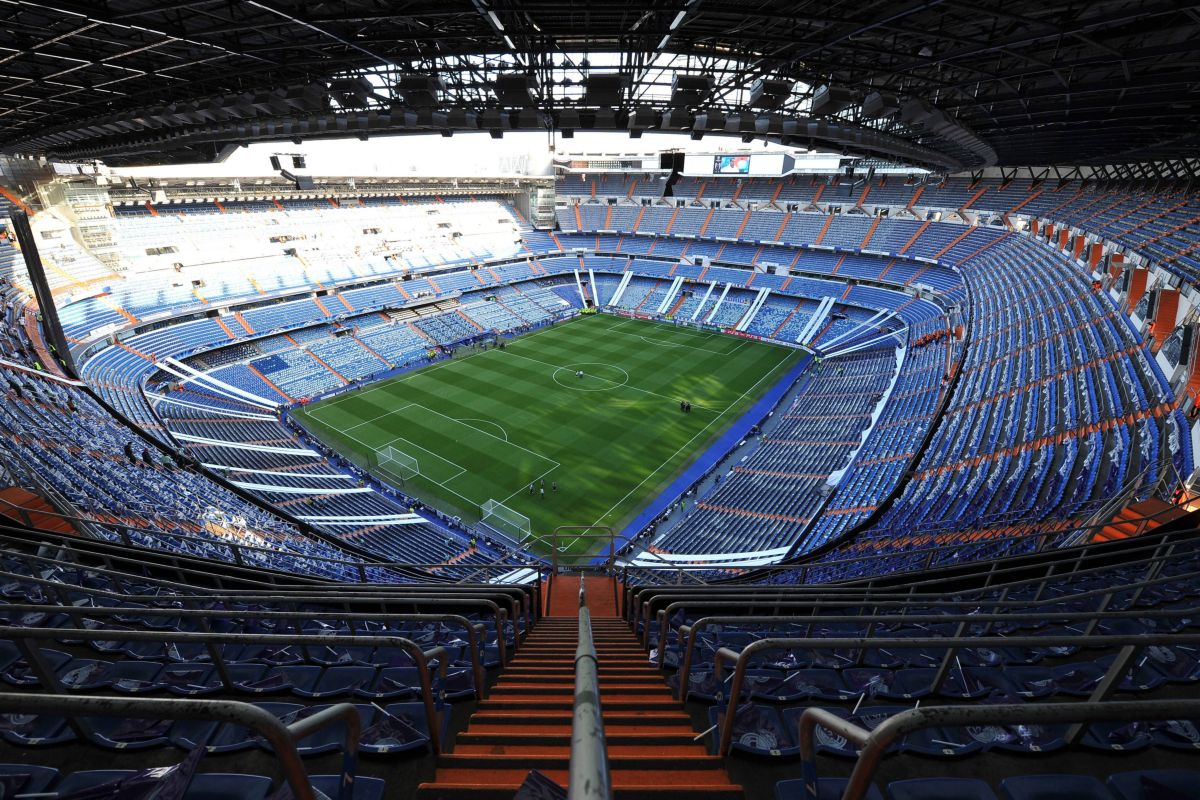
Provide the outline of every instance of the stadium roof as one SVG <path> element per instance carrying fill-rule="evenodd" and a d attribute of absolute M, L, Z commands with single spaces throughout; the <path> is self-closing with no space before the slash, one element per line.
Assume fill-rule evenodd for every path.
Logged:
<path fill-rule="evenodd" d="M 249 141 L 458 130 L 621 129 L 779 137 L 786 142 L 887 157 L 947 172 L 992 165 L 1105 164 L 1177 159 L 1194 175 L 1200 123 L 1200 11 L 1196 5 L 1166 0 L 1047 0 L 888 2 L 733 0 L 521 0 L 447 0 L 438 3 L 383 0 L 62 0 L 46 2 L 0 0 L 0 151 L 66 158 L 103 158 L 113 164 L 213 159 L 224 147 Z"/>

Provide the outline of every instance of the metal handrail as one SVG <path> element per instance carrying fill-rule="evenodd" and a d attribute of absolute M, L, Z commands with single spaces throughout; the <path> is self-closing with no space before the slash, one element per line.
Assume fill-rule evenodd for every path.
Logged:
<path fill-rule="evenodd" d="M 586 602 L 585 581 L 581 575 L 578 601 L 578 641 L 574 662 L 575 678 L 568 789 L 567 800 L 612 800 L 612 791 L 598 680 L 598 661 L 593 640 L 590 615 Z"/>
<path fill-rule="evenodd" d="M 801 580 L 791 584 L 776 584 L 732 583 L 724 585 L 684 586 L 669 583 L 634 585 L 626 584 L 626 605 L 636 604 L 639 593 L 659 591 L 687 592 L 710 588 L 717 591 L 752 590 L 774 590 L 783 591 L 812 587 Z M 957 549 L 961 545 L 941 545 L 934 549 L 912 550 L 837 561 L 799 565 L 772 565 L 753 568 L 757 572 L 770 573 L 860 563 L 869 560 L 906 557 L 916 553 L 933 553 Z M 1177 538 L 1182 534 L 1200 532 L 1200 528 L 1153 535 L 1153 542 L 1130 547 L 1128 541 L 1120 544 L 1127 549 L 1119 551 L 1126 555 L 1160 546 L 1170 538 Z M 1040 560 L 1039 565 L 1051 565 L 1088 556 L 1090 548 L 1103 547 L 1113 543 L 1099 542 L 1060 550 L 1063 558 L 1050 561 Z M 871 588 L 877 576 L 864 576 L 860 579 L 848 581 L 848 585 L 839 587 L 835 584 L 821 583 L 821 590 L 832 589 Z M 996 560 L 968 561 L 960 564 L 938 566 L 937 569 L 948 569 L 992 566 L 994 573 Z M 933 582 L 942 582 L 943 578 L 931 578 L 924 581 L 909 582 L 909 588 Z M 1018 560 L 1039 556 L 1037 553 L 1025 553 L 1008 557 Z M 1003 568 L 1007 571 L 1027 570 L 1030 566 L 1020 564 Z M 707 572 L 711 567 L 678 567 L 682 570 L 691 569 Z"/>
<path fill-rule="evenodd" d="M 276 716 L 250 703 L 228 700 L 166 699 L 93 696 L 75 696 L 58 694 L 0 693 L 0 711 L 60 715 L 73 719 L 85 717 L 125 717 L 159 719 L 211 720 L 243 726 L 259 733 L 269 742 L 279 762 L 281 774 L 297 800 L 314 800 L 315 796 L 297 748 L 298 741 L 334 724 L 345 723 L 346 729 L 343 750 L 343 761 L 338 800 L 350 800 L 361 732 L 361 717 L 353 704 L 341 703 L 285 726 Z"/>
<path fill-rule="evenodd" d="M 649 606 L 667 598 L 683 598 L 740 595 L 775 595 L 782 600 L 797 596 L 816 595 L 823 597 L 859 597 L 870 599 L 892 595 L 915 599 L 921 597 L 916 590 L 925 585 L 944 585 L 944 577 L 909 583 L 904 590 L 889 592 L 887 587 L 819 585 L 738 584 L 708 587 L 702 590 L 698 587 L 659 586 L 627 587 L 633 620 L 636 621 L 640 611 L 644 622 L 648 624 L 650 617 Z M 1113 565 L 1107 564 L 1085 568 L 1081 566 L 1082 560 L 1089 557 L 1103 557 L 1104 553 L 1089 553 L 1086 546 L 1074 551 L 1063 551 L 1063 557 L 1050 560 L 1040 559 L 1036 565 L 1021 564 L 999 567 L 999 562 L 993 561 L 987 575 L 985 587 L 973 590 L 1009 588 L 1045 582 L 1059 565 L 1070 565 L 1072 575 L 1079 576 L 1110 569 Z M 1153 555 L 1137 563 L 1153 566 L 1172 556 L 1168 543 L 1177 534 L 1167 533 L 1154 536 L 1154 541 L 1118 551 L 1128 566 L 1130 555 L 1148 551 Z M 1020 573 L 1028 572 L 1032 567 L 1045 571 L 1044 575 L 1027 578 L 1004 584 L 994 582 L 995 576 L 1013 572 Z M 939 591 L 929 597 L 941 603 L 945 596 L 944 591 Z M 1168 551 L 1159 555 L 1156 551 L 1168 544 Z M 650 599 L 642 600 L 648 594 Z"/>
<path fill-rule="evenodd" d="M 749 662 L 752 657 L 763 652 L 794 649 L 843 650 L 924 648 L 954 649 L 978 646 L 982 640 L 977 637 L 915 637 L 911 638 L 797 638 L 763 639 L 753 642 L 738 652 L 722 647 L 714 654 L 714 677 L 720 681 L 724 663 L 733 662 L 734 668 L 725 715 L 721 723 L 717 755 L 729 754 L 737 708 Z M 1091 698 L 1091 702 L 1105 699 L 1115 686 L 1117 680 L 1131 665 L 1134 656 L 1147 646 L 1191 645 L 1200 647 L 1200 634 L 1144 634 L 1096 636 L 1085 635 L 1063 636 L 1028 636 L 1006 637 L 1002 640 L 1006 647 L 1042 648 L 1060 646 L 1109 648 L 1118 647 L 1122 649 Z"/>
<path fill-rule="evenodd" d="M 207 619 L 227 620 L 232 616 L 245 619 L 306 619 L 312 616 L 309 612 L 231 612 L 226 610 L 178 609 L 161 609 L 134 607 L 92 607 L 21 604 L 4 604 L 3 610 L 22 613 L 63 614 L 77 624 L 80 617 L 150 616 L 190 618 L 200 619 L 207 627 Z M 474 691 L 478 699 L 485 699 L 486 685 L 482 656 L 485 628 L 482 623 L 472 623 L 463 616 L 448 614 L 390 614 L 340 613 L 331 616 L 344 621 L 401 622 L 427 622 L 448 623 L 465 629 L 474 680 Z M 113 632 L 123 635 L 127 630 L 108 628 Z M 352 632 L 338 635 L 357 637 L 361 635 Z M 302 628 L 297 624 L 296 633 L 303 634 Z M 170 630 L 153 632 L 170 634 Z M 380 634 L 361 634 L 365 636 Z"/>
<path fill-rule="evenodd" d="M 288 635 L 162 632 L 95 630 L 69 630 L 69 637 L 76 641 L 138 641 L 204 644 L 224 688 L 229 691 L 234 691 L 233 681 L 229 677 L 219 645 L 223 644 L 301 646 L 320 645 L 370 646 L 400 649 L 412 656 L 417 667 L 422 699 L 430 729 L 430 744 L 435 754 L 441 752 L 439 713 L 434 696 L 429 664 L 436 659 L 438 676 L 444 684 L 449 661 L 447 648 L 438 646 L 426 651 L 410 640 L 396 636 Z M 56 641 L 64 637 L 64 630 L 59 628 L 28 628 L 0 626 L 0 639 L 12 640 L 44 688 L 48 688 L 52 694 L 63 694 L 63 688 L 57 676 L 41 656 L 39 641 Z M 86 726 L 75 719 L 70 721 L 79 738 L 91 739 Z"/>
<path fill-rule="evenodd" d="M 965 624 L 984 623 L 989 630 L 992 623 L 1051 622 L 1090 622 L 1089 627 L 1079 635 L 1090 635 L 1098 623 L 1111 620 L 1132 619 L 1168 619 L 1197 613 L 1200 609 L 1199 605 L 1188 609 L 1115 611 L 1069 612 L 1049 617 L 1044 613 L 1014 613 L 968 614 L 960 616 L 928 614 L 904 615 L 879 615 L 875 614 L 791 617 L 769 617 L 715 616 L 702 618 L 689 625 L 682 625 L 677 629 L 678 642 L 683 650 L 678 672 L 681 702 L 687 699 L 689 680 L 695 656 L 695 650 L 700 631 L 710 625 L 736 622 L 769 625 L 809 625 L 820 624 L 867 624 L 872 631 L 879 624 L 903 622 L 916 625 L 925 624 Z M 1010 638 L 997 635 L 994 639 L 979 635 L 975 641 L 981 646 L 1007 646 Z M 930 688 L 935 691 L 941 686 L 939 680 Z M 868 633 L 868 640 L 875 640 Z"/>
<path fill-rule="evenodd" d="M 324 601 L 347 606 L 365 604 L 375 605 L 394 604 L 417 606 L 431 606 L 437 609 L 452 607 L 482 608 L 491 611 L 497 633 L 497 645 L 502 665 L 509 662 L 505 631 L 509 612 L 487 596 L 475 598 L 438 596 L 433 594 L 410 596 L 392 594 L 376 597 L 330 595 L 309 593 L 299 597 L 272 595 L 257 595 L 252 598 L 258 602 L 293 603 L 318 603 Z M 123 603 L 133 602 L 162 603 L 166 598 L 159 596 L 120 595 L 103 590 L 69 587 L 52 580 L 0 572 L 0 576 L 9 576 L 19 581 L 47 586 L 60 595 L 64 589 L 73 593 L 93 593 L 99 596 L 112 598 Z M 230 601 L 239 602 L 247 600 L 245 595 L 208 595 L 197 598 L 192 596 L 173 596 L 173 600 L 197 599 L 213 602 Z M 222 615 L 285 614 L 294 619 L 301 612 L 262 612 L 224 609 Z M 63 598 L 66 613 L 78 613 L 82 610 L 94 608 L 76 606 Z M 335 617 L 353 615 L 353 612 L 328 611 L 321 614 Z M 388 616 L 387 611 L 363 616 L 364 619 L 378 619 Z M 514 652 L 518 647 L 519 638 L 514 622 Z M 315 611 L 304 611 L 302 616 L 311 616 Z"/>
<path fill-rule="evenodd" d="M 163 612 L 181 616 L 208 616 L 212 610 L 203 606 L 221 602 L 252 602 L 277 604 L 281 609 L 224 609 L 210 614 L 215 616 L 253 618 L 269 618 L 273 615 L 282 618 L 330 617 L 348 620 L 383 621 L 394 619 L 415 621 L 425 617 L 432 622 L 438 618 L 487 630 L 483 622 L 472 622 L 459 614 L 426 614 L 407 612 L 354 612 L 349 609 L 355 605 L 386 606 L 391 603 L 416 607 L 421 605 L 490 608 L 498 640 L 503 637 L 507 624 L 507 611 L 501 607 L 497 613 L 495 602 L 486 598 L 450 597 L 446 598 L 426 597 L 339 597 L 335 595 L 287 596 L 264 596 L 251 598 L 143 595 L 122 595 L 99 590 L 80 589 L 72 585 L 0 572 L 0 579 L 19 580 L 48 587 L 59 597 L 64 613 L 90 612 L 108 606 L 82 606 L 65 595 L 90 594 L 98 598 L 110 598 L 122 603 L 146 604 L 128 608 L 130 614 Z M 328 609 L 298 608 L 321 603 L 332 604 Z M 503 659 L 506 647 L 497 641 Z M 520 631 L 515 631 L 514 642 L 519 638 Z M 194 604 L 202 607 L 188 609 Z"/>
<path fill-rule="evenodd" d="M 1110 519 L 1101 523 L 1081 526 L 1066 525 L 1057 531 L 1047 524 L 1030 522 L 1028 531 L 1004 536 L 993 536 L 970 542 L 957 542 L 879 554 L 875 553 L 825 561 L 806 561 L 802 563 L 749 566 L 716 562 L 705 564 L 676 563 L 662 567 L 643 565 L 623 565 L 626 586 L 630 584 L 629 574 L 634 573 L 655 576 L 665 573 L 677 574 L 676 584 L 685 575 L 700 583 L 707 583 L 699 575 L 714 572 L 762 573 L 779 572 L 800 572 L 797 582 L 806 582 L 809 570 L 825 570 L 843 565 L 867 563 L 888 558 L 926 555 L 925 566 L 918 569 L 927 569 L 936 553 L 960 551 L 964 544 L 1015 542 L 1071 531 L 1098 530 L 1111 524 Z M 953 528 L 919 530 L 912 535 L 934 537 L 951 532 Z M 1157 519 L 1161 514 L 1152 514 L 1141 517 L 1133 517 L 1123 521 L 1136 523 Z M 663 580 L 649 585 L 669 585 L 671 581 Z"/>
<path fill-rule="evenodd" d="M 973 613 L 982 606 L 994 609 L 1023 609 L 1046 606 L 1084 599 L 1100 598 L 1099 607 L 1094 613 L 1105 610 L 1114 592 L 1134 590 L 1139 593 L 1148 587 L 1179 582 L 1200 577 L 1199 570 L 1122 584 L 1117 590 L 1109 588 L 1094 589 L 1046 598 L 1037 597 L 1031 600 L 1007 600 L 1008 589 L 1004 590 L 1002 599 L 942 600 L 938 596 L 882 594 L 863 597 L 816 596 L 813 600 L 797 599 L 796 595 L 777 598 L 762 595 L 736 596 L 717 601 L 676 601 L 657 611 L 657 617 L 660 624 L 659 646 L 668 639 L 670 617 L 679 609 L 714 608 L 727 608 L 731 601 L 745 603 L 749 602 L 751 608 L 763 605 L 773 605 L 777 608 L 808 608 L 817 609 L 827 606 L 842 606 L 856 601 L 877 611 L 882 608 L 897 608 L 900 612 L 895 618 L 908 619 L 907 610 L 925 601 L 944 607 L 964 608 Z M 643 632 L 643 643 L 649 645 L 649 618 Z M 942 616 L 942 621 L 955 621 L 952 615 Z M 1039 579 L 1043 585 L 1046 579 Z"/>
<path fill-rule="evenodd" d="M 1084 524 L 1074 529 L 1073 533 L 1068 536 L 1066 542 L 1068 546 L 1086 542 L 1089 534 L 1094 528 L 1102 528 L 1111 524 L 1114 517 L 1122 509 L 1126 508 L 1142 490 L 1153 464 L 1146 464 L 1138 475 L 1120 491 L 1107 500 L 1101 503 L 1097 509 L 1089 515 Z M 1166 472 L 1164 471 L 1156 480 L 1152 492 L 1163 482 Z"/>
<path fill-rule="evenodd" d="M 801 765 L 806 797 L 817 797 L 817 773 L 815 759 L 815 730 L 819 725 L 861 747 L 841 800 L 863 800 L 870 788 L 876 771 L 889 746 L 900 737 L 919 730 L 937 726 L 956 727 L 970 725 L 1037 723 L 1090 723 L 1104 721 L 1137 721 L 1193 719 L 1200 713 L 1200 700 L 1169 699 L 1149 701 L 1119 701 L 1095 704 L 1083 703 L 1012 704 L 980 706 L 929 706 L 911 709 L 890 717 L 873 730 L 869 731 L 818 707 L 810 707 L 804 711 L 798 722 Z"/>
<path fill-rule="evenodd" d="M 226 590 L 197 589 L 187 584 L 178 584 L 158 579 L 149 579 L 101 568 L 72 565 L 72 567 L 137 583 L 153 583 L 184 591 L 169 596 L 116 593 L 96 588 L 71 586 L 69 591 L 114 599 L 122 602 L 205 601 L 216 602 L 263 601 L 281 603 L 293 602 L 309 603 L 325 601 L 344 604 L 404 602 L 407 596 L 436 595 L 439 600 L 474 601 L 480 607 L 491 608 L 499 626 L 501 619 L 511 620 L 515 626 L 523 611 L 526 628 L 532 625 L 531 611 L 534 604 L 529 593 L 522 589 L 506 585 L 488 586 L 457 586 L 450 590 L 447 586 L 413 584 L 349 586 L 319 590 L 310 586 L 292 590 L 277 586 L 260 590 L 242 590 L 232 594 Z M 0 575 L 13 580 L 48 586 L 58 590 L 65 588 L 63 582 L 0 570 Z M 11 554 L 8 556 L 44 563 L 56 568 L 64 568 L 64 561 L 30 554 Z M 506 607 L 501 609 L 495 598 L 504 598 Z"/>

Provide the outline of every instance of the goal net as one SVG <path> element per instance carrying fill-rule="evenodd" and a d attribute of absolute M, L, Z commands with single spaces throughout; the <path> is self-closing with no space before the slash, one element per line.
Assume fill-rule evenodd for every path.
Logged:
<path fill-rule="evenodd" d="M 485 527 L 505 538 L 521 545 L 531 536 L 531 527 L 529 518 L 517 512 L 494 499 L 490 499 L 480 506 L 481 515 L 480 520 L 480 526 Z"/>
<path fill-rule="evenodd" d="M 386 446 L 377 451 L 378 459 L 378 468 L 391 476 L 406 480 L 420 474 L 418 459 L 392 446 Z"/>

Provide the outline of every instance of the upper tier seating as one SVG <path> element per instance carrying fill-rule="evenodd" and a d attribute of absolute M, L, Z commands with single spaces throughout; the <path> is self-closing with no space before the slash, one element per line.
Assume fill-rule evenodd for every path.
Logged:
<path fill-rule="evenodd" d="M 557 195 L 582 198 L 603 197 L 639 198 L 662 198 L 667 182 L 667 176 L 663 174 L 643 174 L 631 175 L 624 173 L 608 173 L 598 172 L 591 174 L 565 173 L 557 175 L 555 181 L 555 190 Z"/>
<path fill-rule="evenodd" d="M 981 530 L 1005 534 L 1051 518 L 1088 512 L 1138 482 L 1152 486 L 1168 461 L 1183 474 L 1190 472 L 1190 453 L 1165 380 L 1116 313 L 1063 258 L 1003 229 L 765 209 L 584 205 L 558 209 L 560 221 L 581 233 L 536 234 L 503 211 L 509 229 L 524 232 L 523 250 L 540 256 L 535 260 L 413 272 L 415 262 L 374 264 L 369 282 L 351 267 L 326 270 L 315 294 L 266 299 L 286 284 L 251 280 L 257 299 L 185 324 L 145 326 L 119 348 L 107 348 L 87 362 L 87 375 L 116 407 L 166 442 L 206 456 L 266 499 L 303 512 L 299 517 L 380 519 L 398 511 L 394 497 L 315 492 L 338 485 L 321 478 L 298 498 L 274 490 L 278 479 L 253 474 L 279 471 L 284 464 L 233 444 L 221 431 L 237 431 L 243 442 L 296 442 L 291 432 L 269 421 L 273 405 L 331 392 L 398 367 L 423 363 L 433 346 L 540 323 L 579 302 L 569 277 L 559 287 L 512 283 L 584 268 L 602 304 L 612 302 L 622 271 L 635 273 L 616 305 L 630 312 L 665 315 L 793 343 L 799 338 L 842 361 L 892 364 L 869 393 L 887 401 L 825 421 L 837 437 L 819 464 L 773 447 L 759 447 L 771 473 L 805 475 L 806 488 L 795 493 L 759 484 L 753 507 L 715 501 L 740 491 L 733 480 L 718 498 L 709 486 L 701 501 L 745 512 L 745 536 L 731 538 L 723 552 L 820 548 L 870 516 L 892 490 L 935 419 L 935 408 L 952 385 L 955 395 L 913 482 L 876 528 L 885 548 L 910 546 L 897 532 L 913 524 L 936 535 L 967 536 Z M 700 504 L 654 546 L 677 554 L 710 551 L 714 541 L 707 517 L 717 513 Z M 965 361 L 942 308 L 906 293 L 919 285 L 952 303 L 973 302 Z M 135 388 L 141 379 L 182 382 L 188 394 L 156 401 L 156 415 Z M 391 540 L 371 543 L 386 558 L 444 558 Z M 259 224 L 239 218 L 290 213 L 266 208 L 204 215 L 207 221 L 230 215 L 253 232 Z M 369 204 L 357 208 L 295 208 L 341 220 L 368 212 Z M 1016 307 L 1034 307 L 1034 329 L 1020 332 L 1011 317 Z M 1073 386 L 1073 395 L 1053 394 L 1059 410 L 1028 412 L 1058 386 Z M 211 375 L 214 380 L 193 378 L 170 363 L 156 376 L 167 356 Z M 778 195 L 821 190 L 813 181 L 795 180 Z M 990 380 L 1015 388 L 1001 398 L 986 398 Z M 787 275 L 746 269 L 777 264 L 805 272 Z M 962 502 L 936 505 L 930 498 L 961 490 Z M 226 421 L 207 428 L 201 417 L 215 407 Z M 554 256 L 572 247 L 598 251 L 602 256 Z M 824 366 L 812 375 L 814 385 L 838 378 Z M 709 267 L 678 261 L 695 255 L 713 259 Z M 770 290 L 761 308 L 749 314 L 761 290 Z M 1000 279 L 1016 263 L 1019 282 Z M 1103 429 L 1074 437 L 1070 431 L 1098 425 Z M 417 312 L 398 308 L 436 298 Z M 1005 425 L 1003 439 L 980 441 Z M 330 530 L 350 542 L 358 532 Z M 1056 278 L 1041 291 L 1039 274 Z M 701 197 L 722 196 L 714 184 Z M 196 292 L 193 307 L 210 302 Z M 691 530 L 699 551 L 686 545 Z M 985 462 L 966 464 L 982 451 Z"/>
<path fill-rule="evenodd" d="M 1048 520 L 1082 514 L 1135 485 L 1154 486 L 1166 460 L 1180 475 L 1191 474 L 1191 454 L 1182 434 L 1187 425 L 1173 408 L 1165 379 L 1107 299 L 1092 290 L 1089 277 L 1046 248 L 996 229 L 935 223 L 916 227 L 909 222 L 797 213 L 755 212 L 775 216 L 784 241 L 852 246 L 854 239 L 903 238 L 905 255 L 955 263 L 957 271 L 896 259 L 872 275 L 877 280 L 929 285 L 956 299 L 969 290 L 983 309 L 972 320 L 973 338 L 956 396 L 916 479 L 860 547 L 909 547 L 912 541 L 899 535 L 904 529 L 966 537 L 981 530 L 1004 534 Z M 841 497 L 803 537 L 802 547 L 810 550 L 829 542 L 852 522 L 867 519 L 912 453 L 911 444 L 896 458 L 882 442 L 865 448 Z M 745 542 L 740 538 L 710 536 L 713 512 L 699 507 L 681 526 L 681 532 L 656 540 L 655 547 L 677 553 L 707 553 L 717 540 Z M 939 345 L 928 358 L 914 364 L 913 379 L 926 386 L 944 384 L 954 373 Z M 670 281 L 631 284 L 618 305 L 634 310 L 653 309 Z M 916 390 L 924 403 L 913 419 L 893 418 L 874 437 L 927 429 L 933 408 L 930 390 Z M 800 264 L 841 276 L 847 258 L 814 251 L 798 259 Z M 877 289 L 859 284 L 845 298 L 857 307 L 896 308 L 897 303 L 872 298 Z M 717 324 L 736 322 L 743 310 L 737 296 L 714 317 L 699 316 Z M 862 321 L 850 313 L 825 333 L 825 341 L 842 336 Z M 745 218 L 742 210 L 686 211 L 711 217 Z M 910 330 L 908 342 L 947 326 L 936 325 Z M 1033 328 L 1022 328 L 1017 321 L 1017 307 L 1034 320 Z M 992 400 L 990 386 L 1013 386 L 1008 394 Z M 1043 393 L 1072 388 L 1072 394 L 1054 394 L 1046 414 Z M 863 256 L 852 257 L 852 274 L 866 272 Z M 779 512 L 807 528 L 813 518 Z M 797 228 L 798 241 L 788 231 L 807 218 L 821 223 Z M 694 549 L 687 546 L 689 529 L 702 545 Z M 777 310 L 768 312 L 763 321 L 781 319 Z M 723 258 L 732 251 L 723 245 L 715 251 Z M 756 531 L 767 527 L 761 520 L 749 525 Z M 961 498 L 953 503 L 936 502 L 946 496 Z M 722 552 L 746 552 L 732 545 Z"/>
<path fill-rule="evenodd" d="M 465 204 L 430 203 L 317 205 L 229 204 L 197 214 L 198 205 L 162 206 L 156 216 L 129 213 L 129 207 L 118 207 L 114 232 L 129 270 L 154 277 L 133 281 L 106 271 L 104 280 L 92 277 L 64 285 L 59 304 L 72 336 L 80 338 L 106 323 L 116 322 L 111 313 L 139 317 L 151 311 L 172 310 L 178 312 L 236 298 L 246 302 L 283 292 L 426 270 L 450 264 L 464 264 L 513 255 L 518 251 L 519 227 L 509 208 L 489 199 Z M 250 324 L 265 330 L 287 321 L 286 312 L 273 310 L 250 316 Z M 86 253 L 59 236 L 61 253 Z"/>

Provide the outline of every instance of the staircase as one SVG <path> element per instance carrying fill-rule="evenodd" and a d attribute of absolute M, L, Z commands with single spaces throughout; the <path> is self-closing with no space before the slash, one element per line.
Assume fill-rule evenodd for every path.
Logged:
<path fill-rule="evenodd" d="M 1093 534 L 1091 541 L 1102 542 L 1139 536 L 1172 521 L 1188 514 L 1189 510 L 1184 507 L 1173 505 L 1157 498 L 1151 498 L 1132 504 L 1121 510 L 1105 527 Z"/>
<path fill-rule="evenodd" d="M 47 500 L 40 495 L 17 486 L 9 486 L 0 489 L 0 516 L 34 528 L 63 534 L 78 535 L 78 531 L 71 520 L 64 516 Z"/>
<path fill-rule="evenodd" d="M 564 576 L 553 581 L 548 615 L 539 621 L 492 689 L 489 698 L 480 702 L 465 731 L 457 736 L 454 753 L 439 756 L 435 781 L 421 785 L 417 797 L 426 800 L 510 800 L 532 769 L 562 786 L 567 786 L 571 750 L 576 652 L 579 624 L 576 614 L 578 582 Z M 681 705 L 674 697 L 624 620 L 617 617 L 611 579 L 588 577 L 585 581 L 598 667 L 598 682 L 613 795 L 616 800 L 667 800 L 701 798 L 743 800 L 742 788 L 731 783 L 718 757 L 707 755 Z"/>

